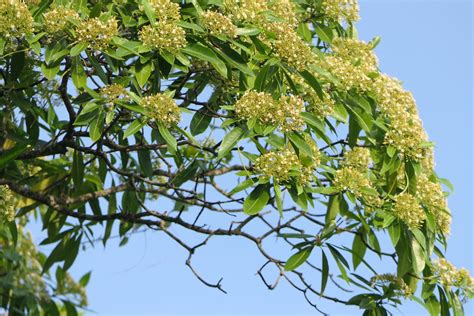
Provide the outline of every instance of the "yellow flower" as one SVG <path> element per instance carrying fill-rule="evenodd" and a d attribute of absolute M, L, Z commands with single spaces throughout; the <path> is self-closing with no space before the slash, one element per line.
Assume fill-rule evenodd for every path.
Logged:
<path fill-rule="evenodd" d="M 399 81 L 384 74 L 382 74 L 373 80 L 370 90 L 375 96 L 382 114 L 388 121 L 390 128 L 385 137 L 385 143 L 393 146 L 404 156 L 422 162 L 427 169 L 432 169 L 432 150 L 428 148 L 422 148 L 420 143 L 428 141 L 428 137 L 424 129 L 420 118 L 419 117 L 415 101 L 412 94 L 404 89 Z"/>
<path fill-rule="evenodd" d="M 461 290 L 462 294 L 467 297 L 472 297 L 474 294 L 474 278 L 470 277 L 469 271 L 464 268 L 458 269 L 452 264 L 444 258 L 440 258 L 440 259 L 434 262 L 433 265 L 434 274 L 439 280 L 441 284 L 449 288 L 452 287 L 456 287 Z"/>
<path fill-rule="evenodd" d="M 312 148 L 313 152 L 313 158 L 310 164 L 304 165 L 297 156 L 293 148 L 287 147 L 281 150 L 268 152 L 257 158 L 255 165 L 255 172 L 263 174 L 264 177 L 273 178 L 276 183 L 284 183 L 292 180 L 301 185 L 307 185 L 312 179 L 313 172 L 314 170 L 320 162 L 320 152 L 312 140 L 309 144 Z"/>
<path fill-rule="evenodd" d="M 325 15 L 329 18 L 333 20 L 341 22 L 344 21 L 350 22 L 354 22 L 359 20 L 359 6 L 357 0 L 323 0 L 322 5 L 322 9 Z"/>
<path fill-rule="evenodd" d="M 213 35 L 218 36 L 227 36 L 232 38 L 236 37 L 237 28 L 232 22 L 230 18 L 218 12 L 207 10 L 202 16 L 202 23 L 205 28 Z"/>
<path fill-rule="evenodd" d="M 4 185 L 0 185 L 0 223 L 3 222 L 10 222 L 14 220 L 15 216 L 15 200 L 14 195 L 10 188 L 8 186 Z"/>
<path fill-rule="evenodd" d="M 128 97 L 127 92 L 123 86 L 119 84 L 112 84 L 104 87 L 100 89 L 100 92 L 103 98 L 107 100 L 107 102 L 115 104 L 117 101 L 127 99 Z"/>
<path fill-rule="evenodd" d="M 376 283 L 382 285 L 386 283 L 388 283 L 394 286 L 397 295 L 399 296 L 403 296 L 407 298 L 412 296 L 414 294 L 413 293 L 410 287 L 406 284 L 404 280 L 393 274 L 378 274 L 371 278 L 371 283 L 373 287 Z"/>
<path fill-rule="evenodd" d="M 154 25 L 146 25 L 140 30 L 139 37 L 143 44 L 153 49 L 161 50 L 165 50 L 169 51 L 173 53 L 178 51 L 186 45 L 185 33 L 184 29 L 174 23 L 169 21 L 164 20 L 158 22 Z"/>
<path fill-rule="evenodd" d="M 378 60 L 376 56 L 372 50 L 372 47 L 363 41 L 355 39 L 349 38 L 335 38 L 331 44 L 331 49 L 333 54 L 341 58 L 350 61 L 354 65 L 358 67 L 363 73 L 368 74 L 372 72 L 376 72 L 378 65 Z"/>
<path fill-rule="evenodd" d="M 63 6 L 58 6 L 49 10 L 43 14 L 44 21 L 43 25 L 46 32 L 50 34 L 55 34 L 64 31 L 75 22 L 79 22 L 80 18 L 78 14 L 75 10 L 70 9 Z"/>
<path fill-rule="evenodd" d="M 279 101 L 279 105 L 277 110 L 275 114 L 278 125 L 280 129 L 284 132 L 297 131 L 302 129 L 304 125 L 304 121 L 302 117 L 301 118 L 301 113 L 304 109 L 304 105 L 303 100 L 299 97 L 293 95 L 289 96 L 282 96 Z"/>
<path fill-rule="evenodd" d="M 447 201 L 445 197 L 440 184 L 430 181 L 428 177 L 424 173 L 417 178 L 417 188 L 416 192 L 419 199 L 421 203 L 425 205 L 434 216 L 435 221 L 440 231 L 445 234 L 449 234 L 450 230 L 451 216 L 448 208 Z"/>
<path fill-rule="evenodd" d="M 110 42 L 114 36 L 118 35 L 118 24 L 116 18 L 112 17 L 103 22 L 100 18 L 94 18 L 88 19 L 80 23 L 76 31 L 76 40 L 79 42 L 87 43 L 89 48 L 96 50 L 104 50 L 108 48 Z"/>
<path fill-rule="evenodd" d="M 309 44 L 304 41 L 298 34 L 285 23 L 272 23 L 268 25 L 268 30 L 272 32 L 275 36 L 275 39 L 273 43 L 276 55 L 290 66 L 298 70 L 304 70 L 307 66 L 309 64 L 313 63 L 315 57 Z"/>
<path fill-rule="evenodd" d="M 296 96 L 282 96 L 279 100 L 275 100 L 270 94 L 264 92 L 248 91 L 235 103 L 235 111 L 237 117 L 248 120 L 254 118 L 263 124 L 275 125 L 284 132 L 300 130 L 303 126 L 304 122 L 301 116 L 304 106 L 303 100 Z"/>
<path fill-rule="evenodd" d="M 155 15 L 158 20 L 179 20 L 181 16 L 180 15 L 180 7 L 178 3 L 175 3 L 169 0 L 148 0 L 149 4 L 154 11 Z"/>
<path fill-rule="evenodd" d="M 343 166 L 347 166 L 352 167 L 363 172 L 368 170 L 367 169 L 371 161 L 370 152 L 371 151 L 367 148 L 363 147 L 356 147 L 351 150 L 344 153 L 344 158 L 343 163 L 342 161 Z"/>
<path fill-rule="evenodd" d="M 289 0 L 274 0 L 270 2 L 270 9 L 275 16 L 283 20 L 287 23 L 290 28 L 296 28 L 299 22 L 295 10 L 295 3 Z"/>
<path fill-rule="evenodd" d="M 363 190 L 372 188 L 372 184 L 366 173 L 362 172 L 354 167 L 348 166 L 337 170 L 333 182 L 333 186 L 339 191 L 348 191 L 355 195 L 356 197 L 361 198 L 364 196 Z"/>
<path fill-rule="evenodd" d="M 268 4 L 266 0 L 225 0 L 223 1 L 225 11 L 228 13 L 230 18 L 235 21 L 244 21 L 258 24 L 266 21 L 266 17 L 261 13 L 268 10 Z"/>
<path fill-rule="evenodd" d="M 32 33 L 33 29 L 33 18 L 27 6 L 23 1 L 17 0 L 0 0 L 0 36 L 8 40 L 8 39 L 16 37 L 21 37 Z"/>
<path fill-rule="evenodd" d="M 165 94 L 159 93 L 151 96 L 147 96 L 143 98 L 141 104 L 145 109 L 149 117 L 155 120 L 164 124 L 165 126 L 170 127 L 179 123 L 181 117 L 180 110 L 176 103 L 172 98 Z"/>
<path fill-rule="evenodd" d="M 394 215 L 407 225 L 410 228 L 420 228 L 422 223 L 426 219 L 426 215 L 415 196 L 408 193 L 401 193 L 394 198 L 395 202 L 393 210 Z"/>

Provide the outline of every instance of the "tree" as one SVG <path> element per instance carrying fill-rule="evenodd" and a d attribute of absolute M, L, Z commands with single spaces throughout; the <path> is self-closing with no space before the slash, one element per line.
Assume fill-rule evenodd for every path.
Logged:
<path fill-rule="evenodd" d="M 474 283 L 467 270 L 454 268 L 443 256 L 451 220 L 443 187 L 450 188 L 449 182 L 437 176 L 433 167 L 433 147 L 422 127 L 412 95 L 397 80 L 380 72 L 373 49 L 378 43 L 378 37 L 367 43 L 357 39 L 358 5 L 354 0 L 212 0 L 190 0 L 175 2 L 169 0 L 41 1 L 0 0 L 0 66 L 2 86 L 0 90 L 0 153 L 0 262 L 1 306 L 12 314 L 73 314 L 87 305 L 84 289 L 91 274 L 75 282 L 67 272 L 74 262 L 83 243 L 106 242 L 116 230 L 124 244 L 137 229 L 150 229 L 170 238 L 190 253 L 186 264 L 203 284 L 225 292 L 221 283 L 204 279 L 192 264 L 193 255 L 211 238 L 226 236 L 244 239 L 257 248 L 265 262 L 257 271 L 266 287 L 273 289 L 284 278 L 315 307 L 318 298 L 363 309 L 365 315 L 384 315 L 408 298 L 418 302 L 434 315 L 462 314 L 462 303 L 473 295 Z M 41 254 L 27 234 L 27 221 L 33 217 L 39 218 L 48 237 L 40 243 L 55 245 L 50 254 Z M 287 244 L 286 257 L 275 257 L 268 241 L 273 236 Z M 376 271 L 370 262 L 374 255 L 384 259 L 393 272 L 389 274 Z M 388 235 L 393 246 L 382 249 L 378 239 Z M 358 293 L 334 295 L 347 286 Z M 271 266 L 278 272 L 272 281 L 269 276 Z M 308 279 L 317 272 L 319 285 Z"/>

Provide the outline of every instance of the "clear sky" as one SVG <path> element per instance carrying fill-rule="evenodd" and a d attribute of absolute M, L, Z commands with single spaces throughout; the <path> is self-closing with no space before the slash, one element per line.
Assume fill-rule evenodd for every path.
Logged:
<path fill-rule="evenodd" d="M 406 88 L 412 91 L 418 102 L 421 117 L 432 141 L 436 143 L 436 169 L 439 175 L 451 179 L 456 189 L 449 202 L 453 215 L 452 235 L 449 240 L 448 257 L 455 265 L 465 267 L 474 272 L 473 247 L 473 134 L 472 91 L 473 85 L 472 42 L 472 3 L 468 1 L 401 1 L 379 0 L 360 2 L 362 20 L 357 24 L 361 39 L 368 40 L 377 35 L 383 38 L 376 51 L 383 71 L 404 81 Z M 214 241 L 195 258 L 195 264 L 208 279 L 216 280 L 222 276 L 227 295 L 203 286 L 184 265 L 187 254 L 168 238 L 157 232 L 149 231 L 133 236 L 128 245 L 122 248 L 117 248 L 117 240 L 111 240 L 106 250 L 100 245 L 81 253 L 72 271 L 77 276 L 93 269 L 91 281 L 88 287 L 90 308 L 99 315 L 313 315 L 318 314 L 305 301 L 302 296 L 283 282 L 275 291 L 269 291 L 255 274 L 262 261 L 249 242 L 228 238 Z M 408 302 L 400 310 L 406 315 L 426 315 L 425 311 L 414 303 Z M 321 307 L 332 314 L 346 315 L 348 310 L 321 301 Z M 466 305 L 468 315 L 474 312 L 473 303 Z"/>

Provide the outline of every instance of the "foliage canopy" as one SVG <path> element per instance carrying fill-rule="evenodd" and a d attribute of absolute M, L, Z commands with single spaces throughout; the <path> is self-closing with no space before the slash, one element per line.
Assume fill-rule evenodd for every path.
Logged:
<path fill-rule="evenodd" d="M 398 81 L 379 71 L 374 49 L 380 39 L 366 43 L 357 39 L 358 6 L 356 0 L 165 0 L 43 1 L 0 0 L 0 221 L 0 306 L 14 314 L 71 314 L 87 306 L 85 290 L 90 273 L 75 282 L 68 273 L 84 243 L 107 242 L 112 233 L 117 232 L 124 246 L 133 232 L 146 227 L 171 238 L 190 253 L 186 264 L 203 284 L 225 291 L 220 281 L 216 283 L 204 279 L 192 265 L 192 256 L 211 238 L 226 236 L 247 239 L 262 254 L 263 264 L 257 272 L 269 289 L 276 287 L 280 279 L 285 279 L 315 307 L 319 298 L 364 309 L 366 315 L 385 315 L 405 299 L 414 299 L 434 315 L 462 315 L 462 302 L 473 295 L 473 280 L 465 269 L 456 269 L 443 256 L 451 220 L 443 188 L 451 185 L 434 172 L 433 146 L 424 131 L 413 97 Z M 24 227 L 33 216 L 40 220 L 47 236 L 40 245 L 55 245 L 47 256 L 39 251 Z M 375 271 L 373 263 L 380 259 L 393 273 Z M 286 249 L 287 256 L 279 258 L 272 254 L 275 247 Z M 274 281 L 267 279 L 271 265 L 278 271 Z M 190 241 L 183 238 L 183 231 L 195 233 Z M 358 291 L 347 296 L 345 288 Z M 278 243 L 270 242 L 270 237 L 277 237 Z"/>

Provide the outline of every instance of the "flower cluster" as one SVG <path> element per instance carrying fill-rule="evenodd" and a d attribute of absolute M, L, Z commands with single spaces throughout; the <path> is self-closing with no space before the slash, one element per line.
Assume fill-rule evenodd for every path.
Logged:
<path fill-rule="evenodd" d="M 363 193 L 364 189 L 369 189 L 372 187 L 372 183 L 366 174 L 354 168 L 350 167 L 344 167 L 337 170 L 334 177 L 333 182 L 333 186 L 339 191 L 347 191 L 353 194 L 357 197 L 363 197 Z"/>
<path fill-rule="evenodd" d="M 185 30 L 173 22 L 164 20 L 158 22 L 154 25 L 147 25 L 143 27 L 140 31 L 139 36 L 141 42 L 145 45 L 153 49 L 161 50 L 166 50 L 172 52 L 177 52 L 186 45 Z"/>
<path fill-rule="evenodd" d="M 372 183 L 369 178 L 368 173 L 368 168 L 370 161 L 370 152 L 367 148 L 359 147 L 355 147 L 355 148 L 344 153 L 344 158 L 341 162 L 342 167 L 336 171 L 333 182 L 333 186 L 340 191 L 349 191 L 357 197 L 362 198 L 371 204 L 378 204 L 378 197 L 367 193 L 372 187 Z"/>
<path fill-rule="evenodd" d="M 341 164 L 346 167 L 351 167 L 355 169 L 359 170 L 363 172 L 367 171 L 367 169 L 371 161 L 370 150 L 365 147 L 354 147 L 353 149 L 344 153 L 344 159 Z"/>
<path fill-rule="evenodd" d="M 158 20 L 179 20 L 180 18 L 180 5 L 169 0 L 148 0 L 150 7 L 154 10 L 155 16 Z"/>
<path fill-rule="evenodd" d="M 393 286 L 396 294 L 398 295 L 396 296 L 402 296 L 406 298 L 413 296 L 413 292 L 409 286 L 405 283 L 403 279 L 398 277 L 398 276 L 391 274 L 380 274 L 373 276 L 370 281 L 373 288 L 376 285 L 383 285 L 388 283 L 388 284 Z"/>
<path fill-rule="evenodd" d="M 0 223 L 3 222 L 10 222 L 14 220 L 15 216 L 15 200 L 13 192 L 12 192 L 8 186 L 4 185 L 0 185 Z"/>
<path fill-rule="evenodd" d="M 128 96 L 127 92 L 123 86 L 119 84 L 112 84 L 104 87 L 100 89 L 100 93 L 103 98 L 109 103 L 114 104 L 121 100 L 124 100 L 128 98 Z"/>
<path fill-rule="evenodd" d="M 224 0 L 224 9 L 228 14 L 231 19 L 238 22 L 242 22 L 242 21 L 259 24 L 266 21 L 266 17 L 262 13 L 268 10 L 268 1 L 264 0 Z"/>
<path fill-rule="evenodd" d="M 276 55 L 290 66 L 298 70 L 302 70 L 306 68 L 308 64 L 311 64 L 314 60 L 314 55 L 309 44 L 304 41 L 298 34 L 285 23 L 273 23 L 269 25 L 269 29 L 275 36 L 275 40 L 273 43 Z"/>
<path fill-rule="evenodd" d="M 421 174 L 417 179 L 417 188 L 416 192 L 420 202 L 426 206 L 434 216 L 437 225 L 440 231 L 445 234 L 449 234 L 450 230 L 451 216 L 448 208 L 446 199 L 443 192 L 440 184 L 432 182 L 425 174 Z"/>
<path fill-rule="evenodd" d="M 168 127 L 170 127 L 179 123 L 181 115 L 180 110 L 176 103 L 172 98 L 165 94 L 158 93 L 154 95 L 145 97 L 142 100 L 141 104 L 145 109 L 148 116 L 157 121 L 162 123 Z"/>
<path fill-rule="evenodd" d="M 139 33 L 139 39 L 144 45 L 152 49 L 164 50 L 175 53 L 186 45 L 185 30 L 176 23 L 181 17 L 179 4 L 172 2 L 169 0 L 154 0 L 149 3 L 152 8 L 153 8 L 155 15 L 158 20 L 156 23 L 142 27 Z"/>
<path fill-rule="evenodd" d="M 292 177 L 298 175 L 300 167 L 300 162 L 296 154 L 292 148 L 288 147 L 284 149 L 279 151 L 266 153 L 256 159 L 255 165 L 255 169 L 258 173 L 262 173 L 266 177 L 273 178 L 276 183 L 288 182 Z"/>
<path fill-rule="evenodd" d="M 357 66 L 363 73 L 368 74 L 372 72 L 376 72 L 378 65 L 378 60 L 376 56 L 372 50 L 372 47 L 365 42 L 356 39 L 348 38 L 335 38 L 331 44 L 331 47 L 333 54 L 345 60 L 351 61 L 352 64 Z"/>
<path fill-rule="evenodd" d="M 329 93 L 327 88 L 323 88 L 323 98 L 321 99 L 315 91 L 310 87 L 306 89 L 305 88 L 303 97 L 308 101 L 308 105 L 307 110 L 314 114 L 318 117 L 323 119 L 327 116 L 333 114 L 336 102 Z M 326 84 L 324 87 L 328 87 Z"/>
<path fill-rule="evenodd" d="M 282 96 L 279 101 L 279 105 L 275 115 L 279 127 L 283 132 L 287 132 L 299 130 L 303 129 L 304 121 L 302 117 L 301 118 L 301 113 L 304 108 L 304 104 L 303 100 L 299 97 L 293 95 L 289 96 Z"/>
<path fill-rule="evenodd" d="M 65 273 L 63 279 L 58 279 L 57 288 L 56 286 L 55 294 L 64 295 L 71 293 L 75 294 L 75 295 L 78 299 L 81 305 L 87 305 L 88 303 L 86 292 L 83 286 L 76 282 L 69 273 Z"/>
<path fill-rule="evenodd" d="M 248 91 L 235 103 L 235 111 L 238 118 L 247 119 L 257 118 L 262 124 L 269 124 L 278 126 L 284 132 L 299 130 L 303 127 L 304 122 L 300 114 L 303 110 L 304 106 L 303 100 L 301 98 L 294 96 L 282 96 L 280 100 L 276 100 L 269 94 L 264 92 Z"/>
<path fill-rule="evenodd" d="M 418 114 L 415 101 L 411 93 L 404 90 L 399 81 L 383 74 L 374 79 L 371 91 L 375 94 L 382 113 L 389 121 L 390 129 L 386 134 L 385 139 L 385 143 L 392 145 L 404 156 L 418 160 L 422 160 L 427 155 L 429 155 L 428 150 L 420 147 L 421 142 L 426 141 L 428 138 Z"/>
<path fill-rule="evenodd" d="M 207 10 L 202 16 L 202 24 L 212 35 L 217 36 L 227 36 L 232 38 L 236 37 L 237 28 L 232 22 L 230 18 L 218 12 Z"/>
<path fill-rule="evenodd" d="M 307 102 L 307 106 L 306 110 L 314 114 L 318 117 L 323 118 L 334 113 L 335 100 L 331 97 L 330 92 L 330 85 L 326 84 L 322 86 L 322 99 L 318 94 L 300 75 L 295 74 L 291 73 L 290 76 L 293 82 L 297 87 L 297 91 L 294 92 L 297 93 Z"/>
<path fill-rule="evenodd" d="M 456 287 L 461 291 L 464 296 L 468 297 L 472 297 L 474 294 L 474 278 L 470 276 L 469 272 L 464 268 L 458 269 L 448 261 L 444 257 L 434 262 L 433 266 L 434 270 L 434 274 L 439 280 L 441 284 L 447 287 Z"/>
<path fill-rule="evenodd" d="M 321 163 L 321 153 L 315 142 L 309 134 L 304 134 L 305 141 L 311 149 L 312 157 L 308 157 L 302 152 L 300 152 L 300 156 L 302 156 L 302 167 L 300 173 L 298 177 L 299 183 L 304 184 L 308 183 L 312 180 L 314 171 Z"/>
<path fill-rule="evenodd" d="M 43 17 L 44 21 L 43 25 L 46 32 L 50 34 L 54 34 L 63 32 L 70 26 L 80 21 L 79 15 L 76 11 L 63 6 L 57 6 L 44 13 Z"/>
<path fill-rule="evenodd" d="M 0 0 L 0 37 L 4 38 L 8 40 L 15 37 L 21 37 L 31 33 L 33 30 L 33 18 L 27 6 L 23 1 L 19 0 Z"/>
<path fill-rule="evenodd" d="M 378 64 L 377 58 L 373 52 L 370 45 L 362 41 L 348 38 L 336 38 L 331 45 L 332 52 L 323 58 L 313 60 L 315 65 L 327 71 L 338 79 L 343 90 L 356 89 L 363 92 L 371 90 L 373 85 L 373 81 L 370 76 L 374 74 L 377 70 Z"/>
<path fill-rule="evenodd" d="M 274 16 L 284 21 L 289 27 L 294 28 L 298 27 L 299 21 L 295 9 L 295 3 L 289 0 L 275 0 L 270 3 L 270 9 Z"/>
<path fill-rule="evenodd" d="M 111 17 L 104 21 L 100 18 L 92 18 L 81 22 L 76 31 L 76 40 L 79 42 L 87 43 L 89 48 L 96 50 L 104 50 L 109 47 L 110 42 L 114 36 L 118 35 L 118 25 L 117 21 L 115 17 Z"/>
<path fill-rule="evenodd" d="M 416 197 L 408 193 L 402 193 L 394 197 L 395 203 L 392 210 L 394 215 L 407 225 L 410 229 L 419 228 L 423 222 L 426 218 L 426 215 L 423 209 L 420 205 Z"/>
<path fill-rule="evenodd" d="M 340 22 L 345 21 L 350 22 L 354 22 L 359 20 L 359 6 L 357 0 L 322 0 L 322 9 L 325 15 L 332 20 Z"/>
<path fill-rule="evenodd" d="M 255 166 L 255 172 L 263 174 L 264 177 L 273 178 L 276 183 L 284 183 L 294 179 L 299 185 L 305 185 L 311 181 L 314 168 L 320 163 L 320 152 L 312 140 L 308 144 L 312 147 L 313 155 L 311 162 L 305 166 L 300 160 L 292 147 L 285 147 L 283 150 L 268 152 L 256 159 Z"/>
<path fill-rule="evenodd" d="M 23 2 L 29 6 L 32 6 L 37 5 L 41 3 L 41 0 L 23 0 Z"/>

